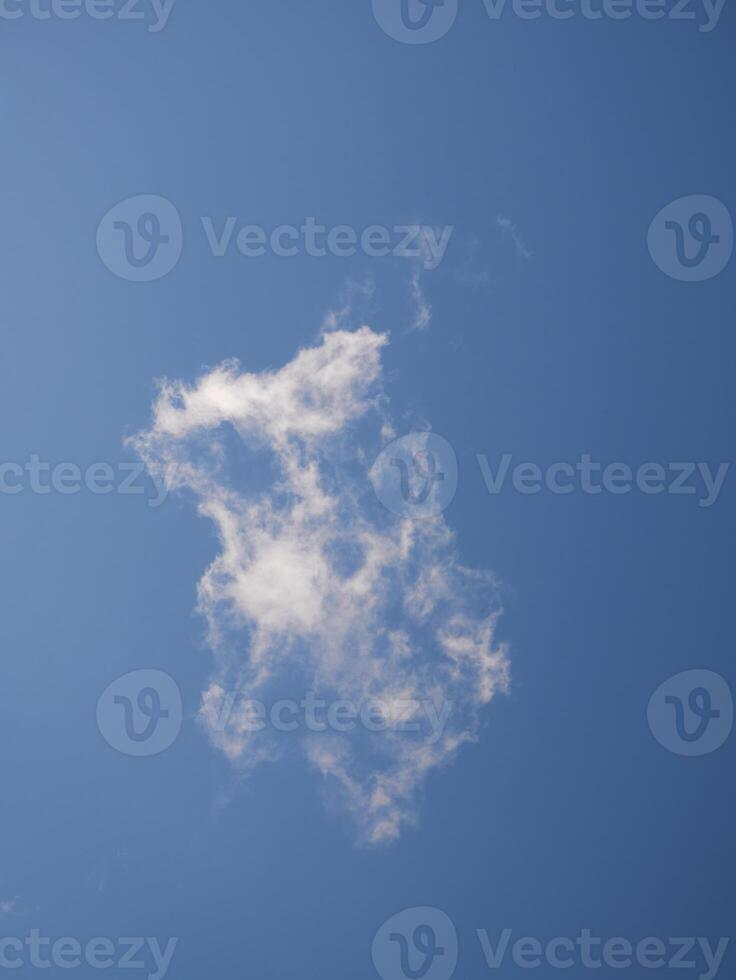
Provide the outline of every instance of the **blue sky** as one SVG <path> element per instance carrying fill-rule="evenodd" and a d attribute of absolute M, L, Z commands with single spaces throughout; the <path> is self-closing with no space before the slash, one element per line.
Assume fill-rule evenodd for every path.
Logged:
<path fill-rule="evenodd" d="M 510 4 L 494 19 L 480 0 L 428 12 L 435 41 L 404 44 L 400 2 L 175 3 L 164 22 L 146 2 L 103 21 L 7 0 L 0 13 L 3 88 L 1 462 L 3 676 L 0 721 L 7 773 L 0 822 L 0 953 L 34 977 L 29 936 L 109 939 L 116 976 L 123 936 L 175 940 L 168 978 L 407 977 L 384 922 L 407 909 L 441 910 L 457 930 L 457 977 L 525 974 L 509 953 L 501 969 L 489 967 L 477 930 L 520 937 L 660 937 L 731 937 L 733 917 L 733 555 L 732 425 L 734 152 L 731 128 L 733 11 L 695 3 L 663 18 L 587 16 L 585 3 L 527 20 Z M 416 701 L 419 732 L 316 732 L 245 732 L 239 708 L 223 716 L 222 692 L 299 703 L 310 689 L 354 703 Z M 449 980 L 452 952 L 446 919 L 431 911 L 398 921 L 421 973 L 415 921 L 446 945 L 423 975 Z M 435 742 L 424 699 L 454 707 Z M 324 229 L 325 255 L 310 255 L 303 227 L 311 218 Z M 709 729 L 692 756 L 676 724 L 680 704 L 686 730 Z M 150 719 L 158 747 L 129 739 L 125 710 L 141 737 Z M 54 964 L 45 974 L 98 975 L 89 958 L 73 971 Z M 236 236 L 252 225 L 249 243 L 264 255 L 241 254 Z M 735 954 L 729 947 L 711 975 L 729 975 Z M 371 256 L 362 236 L 371 227 L 385 252 Z M 597 974 L 651 975 L 638 963 Z M 156 975 L 150 945 L 135 975 Z M 690 976 L 708 975 L 700 946 Z M 589 972 L 577 954 L 568 976 Z"/>

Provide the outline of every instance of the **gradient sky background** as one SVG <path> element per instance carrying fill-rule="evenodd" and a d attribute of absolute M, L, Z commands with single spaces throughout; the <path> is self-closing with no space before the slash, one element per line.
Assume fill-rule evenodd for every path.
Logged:
<path fill-rule="evenodd" d="M 646 251 L 649 222 L 671 200 L 694 193 L 713 195 L 734 211 L 732 8 L 707 35 L 690 22 L 488 20 L 481 1 L 462 0 L 457 23 L 443 40 L 424 46 L 401 45 L 379 30 L 367 1 L 177 3 L 165 30 L 152 35 L 138 22 L 0 20 L 2 155 L 0 266 L 2 461 L 111 462 L 134 458 L 123 438 L 147 425 L 157 377 L 194 379 L 205 366 L 236 356 L 249 371 L 280 367 L 311 342 L 350 277 L 376 279 L 368 323 L 393 335 L 384 357 L 393 415 L 406 430 L 420 417 L 451 442 L 459 461 L 459 490 L 446 515 L 466 564 L 495 570 L 505 587 L 501 637 L 510 644 L 513 685 L 487 708 L 480 740 L 428 781 L 419 824 L 388 849 L 357 849 L 346 817 L 326 808 L 318 777 L 297 761 L 260 769 L 223 810 L 214 805 L 230 784 L 229 765 L 209 744 L 194 718 L 212 663 L 195 605 L 196 584 L 217 550 L 213 530 L 184 499 L 150 509 L 145 497 L 19 493 L 0 497 L 2 543 L 0 733 L 6 786 L 0 811 L 0 900 L 18 902 L 0 921 L 0 934 L 23 937 L 34 925 L 50 936 L 178 936 L 171 978 L 372 978 L 371 939 L 388 916 L 410 906 L 439 906 L 458 926 L 463 980 L 487 976 L 475 928 L 549 938 L 590 928 L 605 936 L 726 936 L 733 932 L 734 736 L 715 754 L 686 760 L 662 749 L 646 727 L 650 693 L 671 674 L 701 666 L 733 680 L 733 474 L 711 509 L 689 496 L 488 495 L 475 458 L 478 452 L 546 465 L 590 454 L 602 462 L 730 461 L 733 442 L 733 261 L 717 279 L 691 285 L 663 276 Z M 200 223 L 203 214 L 271 227 L 315 215 L 325 224 L 451 224 L 456 230 L 442 266 L 422 279 L 434 315 L 427 331 L 411 332 L 410 265 L 397 259 L 211 256 Z M 96 698 L 119 674 L 154 667 L 175 676 L 184 697 L 185 724 L 174 747 L 152 759 L 131 759 L 111 749 L 95 727 Z M 94 248 L 97 224 L 116 201 L 147 192 L 174 201 L 185 225 L 183 259 L 166 279 L 139 285 L 112 276 Z M 497 217 L 510 218 L 532 257 L 521 254 Z"/>

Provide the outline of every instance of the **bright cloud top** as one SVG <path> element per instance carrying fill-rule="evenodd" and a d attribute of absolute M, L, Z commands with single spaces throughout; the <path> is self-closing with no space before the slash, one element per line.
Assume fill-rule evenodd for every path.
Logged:
<path fill-rule="evenodd" d="M 243 373 L 236 362 L 226 362 L 203 375 L 194 385 L 164 381 L 154 405 L 152 427 L 132 440 L 148 467 L 173 489 L 194 492 L 200 513 L 215 523 L 220 551 L 199 582 L 199 609 L 207 619 L 216 664 L 199 713 L 213 741 L 243 773 L 283 752 L 285 740 L 272 730 L 253 732 L 246 704 L 313 690 L 319 698 L 376 704 L 387 722 L 401 710 L 411 713 L 417 730 L 306 731 L 295 743 L 352 815 L 361 841 L 374 844 L 396 840 L 403 824 L 415 820 L 426 775 L 451 760 L 461 745 L 477 736 L 481 708 L 509 683 L 506 650 L 493 641 L 499 610 L 493 576 L 463 567 L 456 558 L 454 539 L 442 516 L 420 521 L 393 516 L 375 499 L 369 479 L 370 464 L 392 433 L 383 392 L 381 354 L 388 337 L 365 326 L 357 330 L 334 329 L 279 370 Z M 268 478 L 255 488 L 234 472 L 241 456 Z M 433 703 L 444 724 L 428 738 L 420 705 Z"/>

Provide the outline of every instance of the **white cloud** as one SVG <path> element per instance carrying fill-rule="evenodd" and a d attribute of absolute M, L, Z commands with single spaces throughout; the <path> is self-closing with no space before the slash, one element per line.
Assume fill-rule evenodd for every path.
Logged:
<path fill-rule="evenodd" d="M 507 217 L 498 216 L 497 219 L 498 226 L 511 237 L 518 255 L 527 260 L 533 259 L 533 253 L 526 245 L 515 223 Z"/>
<path fill-rule="evenodd" d="M 10 916 L 22 916 L 26 914 L 26 910 L 22 907 L 20 899 L 16 897 L 12 899 L 0 900 L 0 919 Z"/>
<path fill-rule="evenodd" d="M 323 319 L 322 330 L 326 331 L 347 328 L 354 322 L 356 302 L 363 306 L 369 303 L 373 299 L 375 292 L 375 279 L 368 273 L 362 280 L 349 279 L 338 301 L 338 305 L 330 309 Z"/>
<path fill-rule="evenodd" d="M 216 664 L 199 713 L 211 739 L 242 773 L 278 756 L 283 746 L 274 732 L 251 732 L 241 698 L 229 715 L 223 715 L 229 692 L 238 689 L 247 700 L 279 696 L 299 685 L 324 697 L 380 702 L 388 716 L 399 701 L 431 699 L 437 706 L 452 704 L 452 712 L 440 738 L 430 742 L 422 732 L 306 733 L 298 746 L 352 815 L 361 841 L 378 844 L 396 839 L 403 825 L 416 819 L 420 792 L 428 773 L 449 762 L 463 743 L 476 738 L 481 708 L 509 683 L 506 650 L 493 639 L 499 609 L 493 576 L 467 569 L 457 561 L 454 537 L 442 517 L 416 522 L 391 516 L 372 494 L 368 472 L 386 434 L 393 432 L 382 387 L 381 353 L 389 338 L 365 326 L 353 331 L 334 329 L 279 370 L 247 374 L 233 360 L 211 370 L 192 384 L 162 382 L 149 429 L 132 440 L 151 472 L 166 478 L 170 488 L 194 492 L 200 514 L 212 520 L 218 532 L 219 552 L 199 583 L 199 609 L 207 620 Z M 258 466 L 271 466 L 276 475 L 265 490 L 248 490 L 232 475 L 226 433 L 234 429 Z"/>
<path fill-rule="evenodd" d="M 432 317 L 432 306 L 427 300 L 423 287 L 421 270 L 418 266 L 414 271 L 410 280 L 410 290 L 415 307 L 415 311 L 411 329 L 416 330 L 424 330 L 430 325 Z"/>

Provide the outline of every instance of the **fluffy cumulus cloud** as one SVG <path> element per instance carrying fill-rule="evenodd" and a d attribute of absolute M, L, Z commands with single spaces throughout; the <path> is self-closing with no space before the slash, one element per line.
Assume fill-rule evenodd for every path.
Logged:
<path fill-rule="evenodd" d="M 219 551 L 198 585 L 199 609 L 206 618 L 215 665 L 199 711 L 210 738 L 241 773 L 296 748 L 322 776 L 328 791 L 351 815 L 362 843 L 389 843 L 416 817 L 426 776 L 451 761 L 462 744 L 476 737 L 483 707 L 509 682 L 506 652 L 493 638 L 499 608 L 493 576 L 464 567 L 458 560 L 454 538 L 442 515 L 419 520 L 390 513 L 375 496 L 368 474 L 376 454 L 393 435 L 383 384 L 382 355 L 388 337 L 365 326 L 356 330 L 332 329 L 278 370 L 249 373 L 232 361 L 213 368 L 193 383 L 162 381 L 149 428 L 132 441 L 149 468 L 173 489 L 194 496 L 200 514 L 214 523 Z M 371 724 L 344 730 L 306 728 L 290 739 L 253 723 L 251 702 L 272 703 L 278 697 L 294 698 L 300 691 L 330 703 L 339 698 L 356 706 L 371 705 Z"/>

